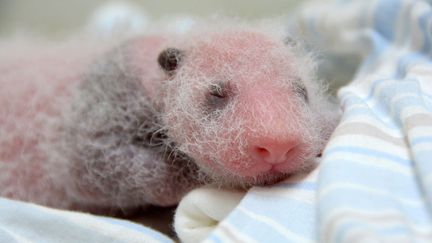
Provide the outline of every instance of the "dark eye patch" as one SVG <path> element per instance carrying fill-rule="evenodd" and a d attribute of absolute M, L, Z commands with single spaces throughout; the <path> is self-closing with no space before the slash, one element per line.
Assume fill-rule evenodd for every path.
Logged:
<path fill-rule="evenodd" d="M 307 103 L 309 102 L 308 98 L 308 94 L 306 88 L 300 79 L 299 79 L 294 82 L 294 91 L 302 97 L 306 102 Z"/>
<path fill-rule="evenodd" d="M 221 82 L 216 82 L 218 83 L 212 84 L 210 86 L 208 92 L 206 96 L 206 104 L 207 108 L 209 111 L 220 110 L 224 108 L 227 104 L 229 100 L 229 96 L 231 95 L 231 91 L 229 85 L 225 83 Z"/>

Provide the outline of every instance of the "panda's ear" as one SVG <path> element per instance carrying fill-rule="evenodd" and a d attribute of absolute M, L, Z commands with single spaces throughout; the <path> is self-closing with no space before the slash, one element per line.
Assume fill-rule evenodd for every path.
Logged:
<path fill-rule="evenodd" d="M 184 56 L 184 52 L 178 49 L 174 48 L 167 48 L 160 53 L 158 58 L 158 62 L 160 66 L 167 74 L 172 75 L 174 72 L 178 67 L 182 60 Z"/>

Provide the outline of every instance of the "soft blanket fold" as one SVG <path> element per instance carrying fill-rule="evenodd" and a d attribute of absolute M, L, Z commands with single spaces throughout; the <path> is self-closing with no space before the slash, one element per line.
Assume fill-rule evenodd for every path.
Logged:
<path fill-rule="evenodd" d="M 177 209 L 174 226 L 178 235 L 183 242 L 199 242 L 206 238 L 218 225 L 239 203 L 245 193 L 241 192 L 222 190 L 206 186 L 193 191 L 186 196 L 179 205 Z"/>

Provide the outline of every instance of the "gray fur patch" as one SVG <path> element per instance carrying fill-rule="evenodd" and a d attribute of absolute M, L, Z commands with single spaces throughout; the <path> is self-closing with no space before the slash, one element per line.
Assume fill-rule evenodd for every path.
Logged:
<path fill-rule="evenodd" d="M 77 202 L 85 202 L 91 205 L 126 208 L 148 204 L 161 205 L 174 205 L 188 191 L 199 183 L 196 178 L 198 169 L 191 159 L 185 155 L 177 152 L 174 144 L 169 143 L 160 123 L 159 112 L 152 107 L 146 97 L 140 77 L 134 76 L 135 72 L 121 65 L 127 63 L 123 59 L 128 58 L 120 50 L 116 50 L 106 58 L 102 58 L 103 62 L 95 64 L 91 71 L 84 76 L 84 80 L 79 87 L 73 100 L 73 104 L 67 114 L 63 131 L 63 136 L 62 148 L 69 161 L 70 179 L 74 189 L 71 193 Z"/>

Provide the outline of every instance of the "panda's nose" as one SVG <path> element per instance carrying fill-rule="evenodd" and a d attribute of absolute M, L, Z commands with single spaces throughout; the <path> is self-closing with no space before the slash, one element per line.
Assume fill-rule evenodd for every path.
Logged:
<path fill-rule="evenodd" d="M 278 141 L 265 139 L 267 140 L 259 141 L 252 145 L 250 149 L 250 154 L 253 159 L 258 162 L 265 162 L 271 164 L 278 164 L 286 162 L 295 149 L 299 143 L 294 139 L 283 141 Z"/>

